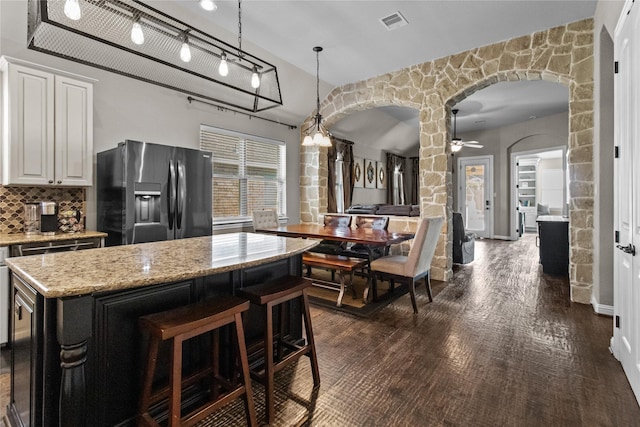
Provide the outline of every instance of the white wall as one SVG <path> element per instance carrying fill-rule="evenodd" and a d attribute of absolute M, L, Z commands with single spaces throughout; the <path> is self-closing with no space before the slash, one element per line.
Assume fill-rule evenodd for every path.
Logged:
<path fill-rule="evenodd" d="M 494 155 L 494 234 L 499 237 L 505 237 L 510 236 L 510 184 L 511 180 L 510 161 L 510 154 L 525 151 L 562 146 L 566 146 L 568 141 L 568 113 L 561 113 L 504 127 L 477 132 L 471 132 L 460 135 L 463 139 L 479 141 L 485 148 L 464 148 L 454 156 L 453 163 L 457 165 L 457 159 L 482 155 Z M 458 185 L 457 174 L 453 173 L 453 184 L 454 210 L 457 210 L 457 199 Z"/>
<path fill-rule="evenodd" d="M 205 124 L 285 141 L 287 148 L 287 211 L 291 223 L 299 223 L 299 155 L 300 129 L 291 130 L 284 126 L 247 117 L 243 115 L 220 111 L 204 104 L 189 104 L 184 94 L 140 81 L 27 49 L 26 37 L 27 1 L 1 1 L 0 2 L 0 54 L 17 58 L 97 79 L 94 89 L 94 153 L 114 147 L 123 139 L 135 139 L 163 144 L 197 148 L 199 143 L 199 125 Z M 292 99 L 293 91 L 297 91 L 296 97 L 315 99 L 315 79 L 298 69 L 280 67 L 282 61 L 264 54 L 265 59 L 275 64 L 279 69 L 283 100 Z M 96 202 L 95 187 L 87 188 L 87 227 L 93 230 L 96 226 Z M 191 22 L 196 28 L 207 28 L 203 22 Z M 296 87 L 282 83 L 287 81 L 297 81 Z M 299 127 L 300 123 L 290 123 Z"/>
<path fill-rule="evenodd" d="M 536 189 L 536 198 L 539 203 L 547 205 L 552 210 L 551 214 L 562 214 L 564 206 L 566 205 L 565 188 L 564 183 L 566 176 L 562 162 L 562 158 L 551 158 L 549 159 L 541 159 L 537 166 Z"/>
<path fill-rule="evenodd" d="M 386 203 L 386 189 L 368 188 L 354 188 L 352 196 L 352 204 L 373 204 Z M 359 158 L 382 162 L 386 166 L 386 156 L 380 149 L 372 148 L 365 144 L 354 141 L 353 149 L 354 157 Z"/>

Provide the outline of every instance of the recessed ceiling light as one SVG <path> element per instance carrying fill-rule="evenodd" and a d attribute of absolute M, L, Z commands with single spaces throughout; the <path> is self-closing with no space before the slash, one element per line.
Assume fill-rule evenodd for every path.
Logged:
<path fill-rule="evenodd" d="M 483 124 L 487 122 L 484 120 L 478 120 L 473 123 L 478 124 Z"/>
<path fill-rule="evenodd" d="M 200 0 L 199 3 L 202 8 L 203 9 L 207 11 L 212 11 L 212 12 L 217 10 L 217 6 L 213 0 Z"/>
<path fill-rule="evenodd" d="M 537 118 L 537 116 L 531 115 L 533 116 L 529 116 L 529 119 L 532 120 Z"/>

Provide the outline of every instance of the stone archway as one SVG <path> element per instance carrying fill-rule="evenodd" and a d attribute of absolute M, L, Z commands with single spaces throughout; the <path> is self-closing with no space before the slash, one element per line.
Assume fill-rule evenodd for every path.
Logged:
<path fill-rule="evenodd" d="M 569 87 L 569 130 L 568 153 L 570 180 L 570 280 L 573 301 L 589 304 L 592 290 L 593 229 L 593 19 L 587 19 L 435 60 L 362 81 L 335 88 L 321 104 L 321 112 L 329 127 L 350 112 L 386 105 L 406 106 L 420 110 L 420 204 L 422 217 L 443 216 L 447 219 L 432 265 L 433 278 L 446 281 L 452 276 L 451 241 L 452 184 L 450 147 L 450 107 L 478 90 L 502 81 L 531 80 L 544 80 L 560 83 Z M 302 222 L 314 222 L 326 206 L 326 156 L 321 156 L 317 148 L 301 147 L 301 178 L 300 209 Z M 304 125 L 311 122 L 310 116 Z"/>

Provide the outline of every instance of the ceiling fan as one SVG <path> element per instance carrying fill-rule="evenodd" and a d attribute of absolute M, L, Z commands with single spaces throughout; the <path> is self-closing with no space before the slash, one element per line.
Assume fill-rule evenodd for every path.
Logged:
<path fill-rule="evenodd" d="M 464 146 L 475 148 L 483 148 L 483 146 L 476 141 L 464 141 L 456 136 L 456 125 L 457 121 L 456 117 L 459 110 L 457 109 L 451 109 L 454 116 L 454 132 L 453 137 L 451 141 L 451 149 L 454 153 L 459 151 Z"/>

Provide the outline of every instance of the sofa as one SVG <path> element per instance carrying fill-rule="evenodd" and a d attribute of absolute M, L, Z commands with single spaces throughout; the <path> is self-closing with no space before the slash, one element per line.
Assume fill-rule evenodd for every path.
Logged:
<path fill-rule="evenodd" d="M 419 205 L 402 205 L 380 204 L 363 205 L 361 204 L 354 204 L 347 209 L 345 213 L 352 214 L 386 215 L 395 216 L 420 216 L 420 210 Z"/>
<path fill-rule="evenodd" d="M 475 233 L 465 231 L 463 218 L 461 214 L 462 213 L 454 212 L 452 220 L 453 224 L 453 262 L 459 264 L 466 264 L 472 262 L 474 259 Z"/>

